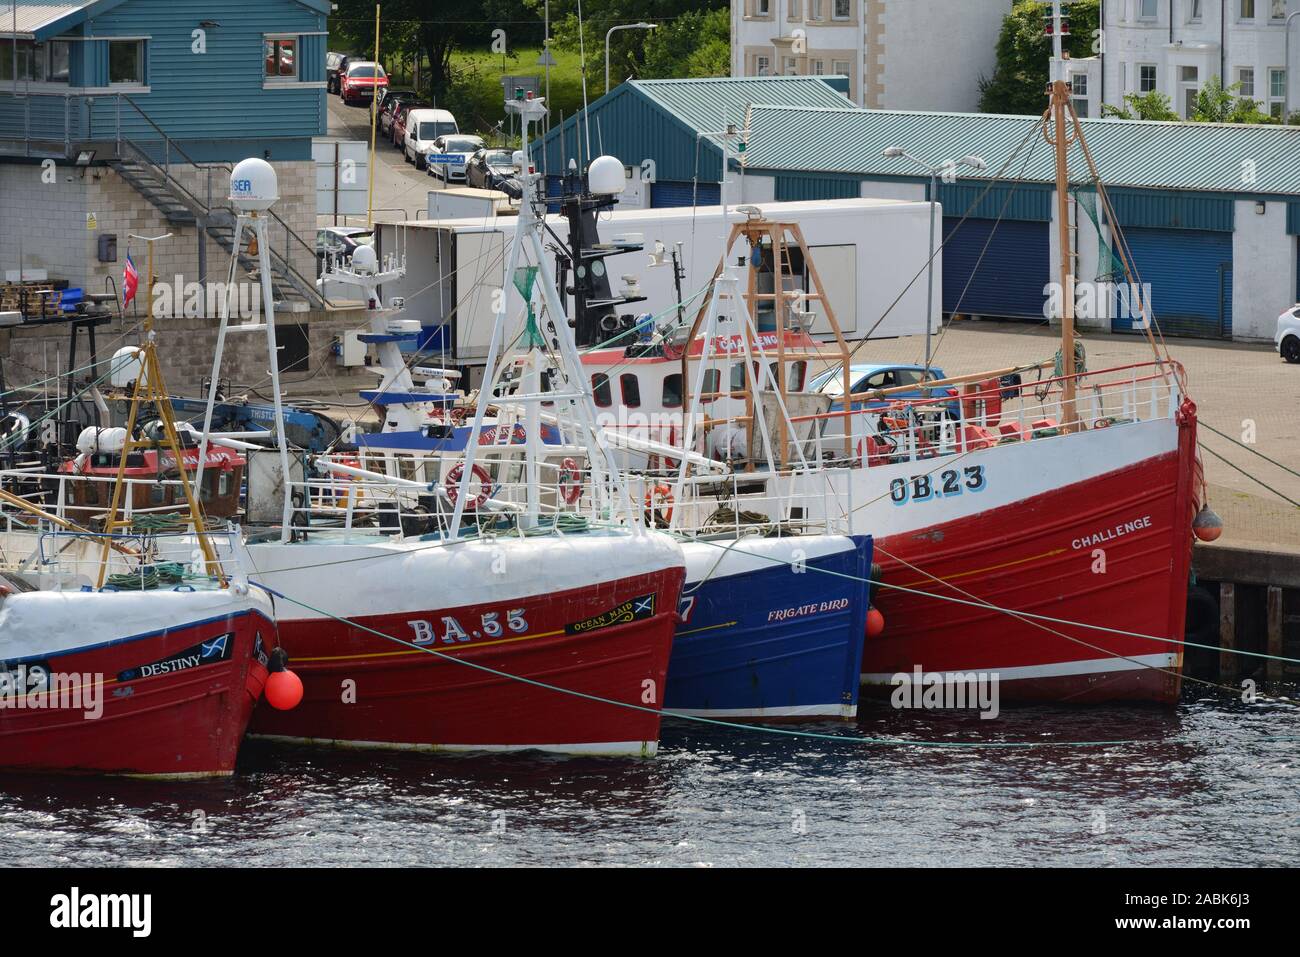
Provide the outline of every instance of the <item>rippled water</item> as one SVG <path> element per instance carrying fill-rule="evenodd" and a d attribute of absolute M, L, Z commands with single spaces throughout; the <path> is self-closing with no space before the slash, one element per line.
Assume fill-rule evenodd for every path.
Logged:
<path fill-rule="evenodd" d="M 651 761 L 523 756 L 445 756 L 290 749 L 250 741 L 234 778 L 214 783 L 158 783 L 111 779 L 10 776 L 0 782 L 0 855 L 11 865 L 801 865 L 1275 865 L 1295 863 L 1300 844 L 1300 709 L 1188 701 L 1175 712 L 1133 708 L 1008 710 L 994 722 L 961 713 L 897 713 L 880 704 L 865 703 L 857 735 L 945 741 L 1141 741 L 1106 748 L 1056 746 L 1031 749 L 947 749 L 808 740 L 668 722 L 660 755 Z M 831 734 L 855 732 L 829 724 L 816 730 Z"/>

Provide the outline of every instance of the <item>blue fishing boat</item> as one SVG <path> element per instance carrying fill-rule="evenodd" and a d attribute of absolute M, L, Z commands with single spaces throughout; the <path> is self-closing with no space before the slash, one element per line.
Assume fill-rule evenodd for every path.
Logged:
<path fill-rule="evenodd" d="M 683 542 L 688 571 L 669 668 L 665 707 L 668 712 L 730 719 L 795 721 L 855 718 L 868 607 L 872 537 L 819 535 L 809 537 L 698 539 Z"/>

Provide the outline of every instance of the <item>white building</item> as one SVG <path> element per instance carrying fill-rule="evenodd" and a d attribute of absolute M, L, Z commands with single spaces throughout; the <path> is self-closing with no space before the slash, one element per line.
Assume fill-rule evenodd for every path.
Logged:
<path fill-rule="evenodd" d="M 1076 95 L 1075 104 L 1081 115 L 1100 116 L 1103 103 L 1122 107 L 1125 94 L 1158 91 L 1168 96 L 1175 111 L 1185 119 L 1193 109 L 1195 93 L 1212 77 L 1219 77 L 1225 86 L 1240 83 L 1240 95 L 1260 102 L 1263 110 L 1277 116 L 1300 109 L 1300 86 L 1289 80 L 1298 70 L 1288 69 L 1286 37 L 1296 24 L 1289 18 L 1300 13 L 1300 0 L 1103 0 L 1103 33 L 1098 57 L 1071 61 L 1069 70 Z M 1296 36 L 1290 54 L 1292 64 L 1300 57 L 1300 38 Z"/>
<path fill-rule="evenodd" d="M 868 108 L 949 111 L 977 111 L 981 79 L 993 75 L 998 34 L 1013 0 L 731 0 L 732 77 L 775 75 L 843 75 L 849 77 L 849 98 Z"/>

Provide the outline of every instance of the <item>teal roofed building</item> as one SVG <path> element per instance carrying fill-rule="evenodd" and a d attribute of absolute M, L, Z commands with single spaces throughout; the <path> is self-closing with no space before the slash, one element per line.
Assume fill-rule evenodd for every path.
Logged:
<path fill-rule="evenodd" d="M 723 199 L 724 163 L 715 133 L 734 123 L 745 150 L 733 149 L 726 166 L 726 201 L 743 203 L 870 198 L 925 201 L 930 195 L 929 172 L 906 159 L 885 157 L 885 148 L 898 146 L 936 168 L 951 165 L 951 175 L 939 181 L 935 197 L 942 206 L 942 293 L 945 313 L 1044 322 L 1050 284 L 1059 277 L 1053 156 L 1036 116 L 872 110 L 855 107 L 833 85 L 839 78 L 792 76 L 629 82 L 553 128 L 534 152 L 535 161 L 554 178 L 570 161 L 610 152 L 627 166 L 632 205 L 707 205 Z M 1085 137 L 1114 207 L 1114 223 L 1103 213 L 1080 148 L 1071 148 L 1070 214 L 1076 277 L 1095 288 L 1082 328 L 1139 331 L 1142 317 L 1125 314 L 1115 249 L 1122 232 L 1143 284 L 1149 284 L 1152 312 L 1166 334 L 1256 340 L 1272 339 L 1277 316 L 1300 298 L 1300 127 L 1082 119 Z M 988 168 L 977 172 L 954 162 L 967 155 L 982 156 Z"/>

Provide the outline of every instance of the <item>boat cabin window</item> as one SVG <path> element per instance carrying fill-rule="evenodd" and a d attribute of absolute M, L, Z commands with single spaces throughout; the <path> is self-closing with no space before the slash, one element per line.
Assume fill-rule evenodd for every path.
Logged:
<path fill-rule="evenodd" d="M 641 402 L 638 377 L 633 373 L 625 373 L 620 376 L 620 386 L 622 402 L 626 408 L 636 408 L 640 406 Z"/>
<path fill-rule="evenodd" d="M 800 392 L 804 390 L 807 370 L 807 362 L 802 359 L 791 364 L 788 376 L 787 389 L 794 392 Z"/>
<path fill-rule="evenodd" d="M 731 366 L 730 383 L 730 388 L 732 392 L 744 392 L 746 388 L 746 384 L 745 367 L 743 363 L 736 363 Z"/>
<path fill-rule="evenodd" d="M 608 375 L 603 373 L 594 373 L 591 378 L 594 395 L 594 400 L 596 405 L 603 408 L 612 405 L 612 393 Z"/>
<path fill-rule="evenodd" d="M 152 505 L 159 506 L 166 504 L 167 496 L 167 487 L 161 481 L 150 486 L 150 493 L 149 497 Z"/>
<path fill-rule="evenodd" d="M 706 403 L 715 401 L 721 382 L 721 371 L 715 368 L 705 370 L 702 386 L 703 395 L 701 402 Z"/>
<path fill-rule="evenodd" d="M 672 408 L 681 407 L 683 401 L 682 382 L 682 373 L 674 373 L 664 378 L 662 403 L 665 408 Z"/>

